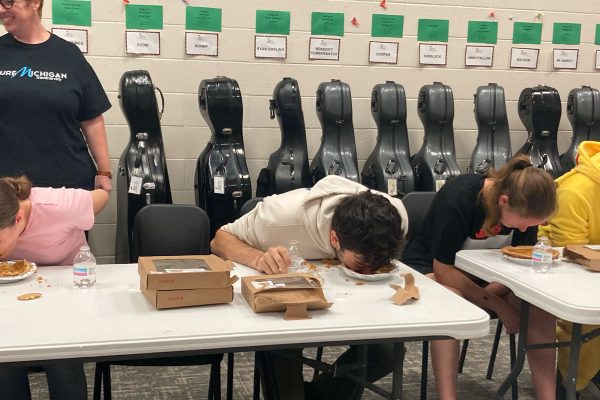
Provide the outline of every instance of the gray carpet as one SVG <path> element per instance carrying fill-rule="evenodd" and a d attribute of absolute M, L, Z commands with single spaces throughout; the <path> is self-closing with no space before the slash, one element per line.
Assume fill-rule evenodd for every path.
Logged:
<path fill-rule="evenodd" d="M 199 399 L 207 399 L 209 366 L 179 367 L 136 367 L 114 366 L 111 368 L 113 383 L 113 400 L 166 399 L 170 400 Z M 496 364 L 493 380 L 489 381 L 484 378 L 493 336 L 488 337 L 471 341 L 463 373 L 459 375 L 458 399 L 483 400 L 491 399 L 503 378 L 507 375 L 509 367 L 508 354 L 508 336 L 503 334 Z M 253 380 L 253 353 L 236 353 L 235 358 L 233 398 L 237 400 L 251 399 Z M 404 371 L 404 399 L 419 399 L 421 366 L 421 343 L 409 343 Z M 48 400 L 47 384 L 43 373 L 34 373 L 30 376 L 33 400 Z M 530 373 L 526 366 L 519 379 L 519 400 L 534 400 Z M 583 393 L 581 400 L 600 400 L 600 393 L 593 387 Z M 323 359 L 333 361 L 343 349 L 339 348 L 326 348 Z M 86 364 L 90 399 L 93 388 L 94 364 Z M 437 399 L 431 369 L 429 375 L 428 399 Z M 222 366 L 222 398 L 225 399 L 226 377 L 227 366 L 225 357 Z M 391 378 L 388 376 L 379 382 L 386 390 L 391 390 Z M 366 390 L 363 399 L 381 399 L 378 395 Z M 305 368 L 305 380 L 312 378 L 312 369 Z M 312 354 L 314 350 L 307 349 L 305 354 Z M 510 399 L 510 393 L 504 397 Z"/>

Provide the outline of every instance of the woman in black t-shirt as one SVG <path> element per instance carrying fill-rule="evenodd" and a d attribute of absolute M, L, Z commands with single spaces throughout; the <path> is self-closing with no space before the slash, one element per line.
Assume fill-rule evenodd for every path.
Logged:
<path fill-rule="evenodd" d="M 423 273 L 432 273 L 431 277 L 480 307 L 493 311 L 499 316 L 509 334 L 519 330 L 519 299 L 504 286 L 494 282 L 484 285 L 454 266 L 456 252 L 462 249 L 501 248 L 505 245 L 535 244 L 536 240 L 537 226 L 543 223 L 554 213 L 556 206 L 556 188 L 551 176 L 543 170 L 532 167 L 527 157 L 514 157 L 504 167 L 485 176 L 472 174 L 459 176 L 447 182 L 437 194 L 419 232 L 407 245 L 402 258 L 403 262 Z M 432 360 L 439 400 L 456 399 L 456 383 L 459 346 L 456 340 L 441 340 L 432 342 Z M 553 399 L 555 395 L 555 349 L 527 351 L 528 360 L 532 374 L 536 399 Z M 542 310 L 531 306 L 528 344 L 555 341 L 555 317 Z"/>

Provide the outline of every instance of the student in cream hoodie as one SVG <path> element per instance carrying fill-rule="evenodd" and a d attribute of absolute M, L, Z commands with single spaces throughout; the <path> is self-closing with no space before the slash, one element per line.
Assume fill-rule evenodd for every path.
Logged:
<path fill-rule="evenodd" d="M 577 165 L 571 170 L 556 180 L 557 188 L 558 210 L 546 226 L 540 226 L 539 234 L 548 236 L 553 246 L 564 246 L 568 244 L 600 244 L 600 142 L 586 141 L 578 146 Z M 593 377 L 600 372 L 600 336 L 582 345 L 576 387 L 579 392 L 587 387 Z M 569 348 L 560 348 L 558 358 L 558 364 L 562 377 L 567 375 L 569 359 Z M 562 341 L 571 339 L 572 324 L 559 319 L 557 331 L 558 339 Z M 596 329 L 600 329 L 600 326 L 583 326 L 583 333 Z"/>
<path fill-rule="evenodd" d="M 347 267 L 360 273 L 369 273 L 386 264 L 399 253 L 401 244 L 408 227 L 408 220 L 405 208 L 400 200 L 369 189 L 362 185 L 339 176 L 331 175 L 322 179 L 311 189 L 300 189 L 267 197 L 249 213 L 218 230 L 211 244 L 212 253 L 243 264 L 268 274 L 286 273 L 291 263 L 287 248 L 290 240 L 297 240 L 301 255 L 306 259 L 338 258 Z M 280 398 L 288 400 L 303 400 L 307 398 L 334 399 L 359 399 L 363 391 L 363 386 L 348 379 L 321 373 L 314 384 L 303 384 L 302 362 L 271 352 L 261 352 L 259 356 L 263 362 L 271 362 L 275 376 L 265 378 L 265 384 L 278 393 Z M 386 375 L 393 367 L 393 348 L 391 343 L 368 345 L 367 379 L 373 382 Z M 356 362 L 358 357 L 358 346 L 351 346 L 336 362 L 337 366 Z M 299 357 L 303 349 L 285 350 Z M 269 391 L 265 391 L 265 397 L 269 400 Z"/>

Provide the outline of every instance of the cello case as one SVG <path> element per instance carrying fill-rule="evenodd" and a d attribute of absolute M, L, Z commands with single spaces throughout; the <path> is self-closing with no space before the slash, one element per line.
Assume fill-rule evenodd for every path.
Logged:
<path fill-rule="evenodd" d="M 424 138 L 422 147 L 411 159 L 411 163 L 415 176 L 415 190 L 420 191 L 437 191 L 442 187 L 446 180 L 461 174 L 455 156 L 455 148 L 453 128 L 454 106 L 452 88 L 439 82 L 434 82 L 433 84 L 423 86 L 420 90 L 418 100 L 418 114 L 424 126 Z"/>
<path fill-rule="evenodd" d="M 538 86 L 531 88 L 527 88 L 522 91 L 519 98 L 519 116 L 528 133 L 527 141 L 516 154 L 526 154 L 530 159 L 532 164 L 547 171 L 555 178 L 559 177 L 563 173 L 559 157 L 557 143 L 557 135 L 561 114 L 561 106 L 559 93 L 556 89 L 546 86 Z"/>
<path fill-rule="evenodd" d="M 405 92 L 403 86 L 392 81 L 388 81 L 384 84 L 378 84 L 374 86 L 371 99 L 371 112 L 378 129 L 377 143 L 374 149 L 366 161 L 362 171 L 362 182 L 365 186 L 386 193 L 391 196 L 400 197 L 409 192 L 414 191 L 415 183 L 409 155 L 409 147 L 406 120 L 407 114 Z"/>
<path fill-rule="evenodd" d="M 339 175 L 359 183 L 358 165 L 352 118 L 352 99 L 349 85 L 339 80 L 333 80 L 329 82 L 324 82 L 319 85 L 316 97 L 316 108 L 318 117 L 322 127 L 321 144 L 310 165 L 310 172 L 313 184 L 328 175 Z"/>
<path fill-rule="evenodd" d="M 159 112 L 154 86 L 148 72 L 141 70 L 125 72 L 121 77 L 119 89 L 119 95 L 120 105 L 130 128 L 130 139 L 119 160 L 117 182 L 117 221 L 115 247 L 115 262 L 120 263 L 138 262 L 131 255 L 133 221 L 139 210 L 148 204 L 159 203 L 172 203 L 171 191 L 170 187 L 160 123 L 161 116 L 164 109 L 164 99 L 161 92 L 162 110 Z"/>
<path fill-rule="evenodd" d="M 261 170 L 257 183 L 256 196 L 261 197 L 282 193 L 299 188 L 312 186 L 309 170 L 305 126 L 298 83 L 294 78 L 285 77 L 276 86 L 273 93 L 273 98 L 270 102 L 270 116 L 272 120 L 277 116 L 281 132 L 281 143 L 279 149 L 270 155 L 267 168 Z"/>
<path fill-rule="evenodd" d="M 241 91 L 236 80 L 224 77 L 202 80 L 199 87 L 199 105 L 200 111 L 212 133 L 211 138 L 198 158 L 195 175 L 196 203 L 207 212 L 211 225 L 211 237 L 222 226 L 237 219 L 242 205 L 252 197 L 251 183 L 248 168 L 246 162 L 242 131 L 243 109 Z"/>
<path fill-rule="evenodd" d="M 510 137 L 505 101 L 504 88 L 494 83 L 490 83 L 486 86 L 479 86 L 474 97 L 475 106 L 474 110 L 476 122 L 478 127 L 477 143 L 473 151 L 471 158 L 471 162 L 468 171 L 483 174 L 491 168 L 497 169 L 504 165 L 512 156 Z"/>
<path fill-rule="evenodd" d="M 573 136 L 569 147 L 566 152 L 560 156 L 560 160 L 563 172 L 567 172 L 576 165 L 576 161 L 577 148 L 582 141 L 600 141 L 600 91 L 588 86 L 582 86 L 582 88 L 571 90 L 568 97 L 567 104 L 567 114 L 573 129 Z"/>

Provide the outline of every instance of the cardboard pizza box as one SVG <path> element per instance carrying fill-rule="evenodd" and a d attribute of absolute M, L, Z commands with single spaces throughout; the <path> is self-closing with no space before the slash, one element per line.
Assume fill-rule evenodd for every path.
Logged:
<path fill-rule="evenodd" d="M 563 251 L 563 257 L 567 258 L 575 262 L 580 264 L 593 271 L 600 272 L 600 245 L 567 245 Z"/>
<path fill-rule="evenodd" d="M 164 309 L 182 307 L 205 305 L 228 303 L 233 301 L 233 287 L 229 286 L 224 288 L 210 288 L 196 289 L 174 290 L 155 290 L 141 289 L 144 295 L 156 309 Z"/>
<path fill-rule="evenodd" d="M 148 290 L 167 290 L 213 288 L 225 288 L 232 285 L 230 274 L 234 265 L 229 261 L 224 260 L 215 255 L 188 255 L 184 256 L 164 256 L 138 257 L 138 270 L 141 280 L 141 288 Z"/>

